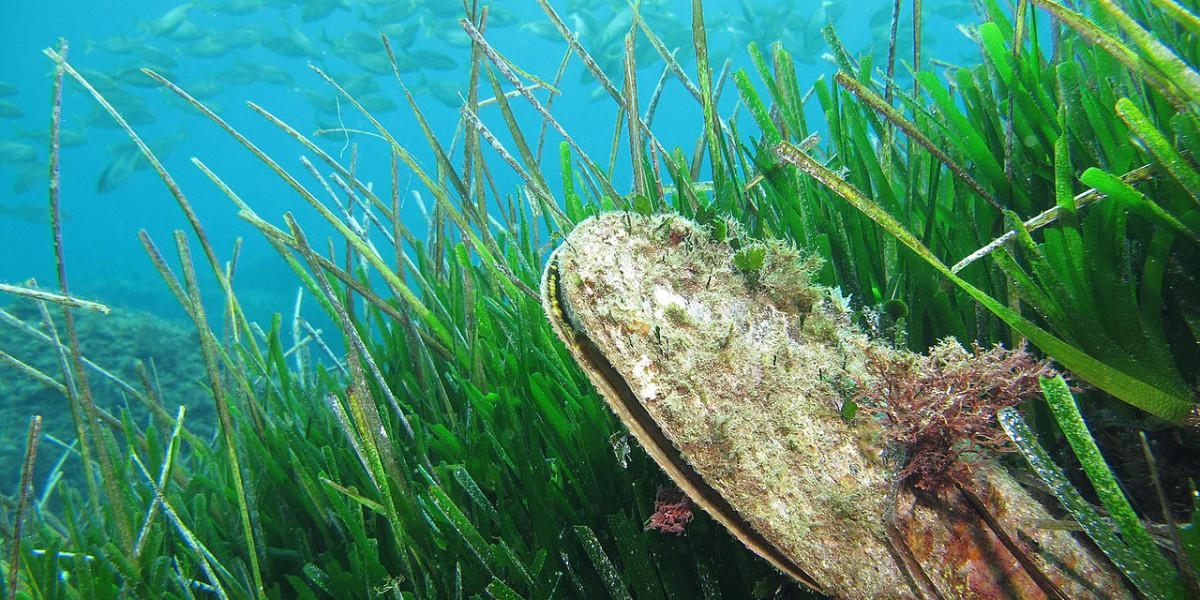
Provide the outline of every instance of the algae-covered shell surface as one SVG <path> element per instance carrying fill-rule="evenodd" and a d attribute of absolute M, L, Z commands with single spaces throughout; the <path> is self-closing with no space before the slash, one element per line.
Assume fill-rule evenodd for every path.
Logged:
<path fill-rule="evenodd" d="M 1060 593 L 1071 598 L 1122 598 L 1130 596 L 1104 559 L 1066 532 L 1036 527 L 1052 516 L 1001 468 L 979 463 L 972 469 L 980 507 L 955 490 L 918 496 L 896 484 L 898 467 L 878 424 L 866 414 L 847 420 L 840 410 L 857 383 L 872 384 L 863 367 L 864 352 L 873 342 L 851 325 L 842 301 L 812 283 L 801 255 L 782 242 L 739 240 L 743 256 L 693 222 L 678 216 L 605 213 L 581 222 L 549 259 L 542 285 L 543 302 L 554 328 L 606 401 L 654 459 L 691 498 L 753 550 L 807 586 L 838 598 L 1037 598 Z M 997 527 L 1024 547 L 1016 557 L 996 535 Z M 981 511 L 995 518 L 995 528 L 984 524 Z M 763 260 L 746 260 L 752 246 Z"/>

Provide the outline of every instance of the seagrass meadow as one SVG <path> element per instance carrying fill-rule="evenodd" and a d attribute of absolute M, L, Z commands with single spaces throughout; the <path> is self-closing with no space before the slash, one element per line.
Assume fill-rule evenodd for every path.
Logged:
<path fill-rule="evenodd" d="M 42 416 L 32 415 L 20 478 L 0 486 L 0 587 L 7 598 L 600 599 L 821 598 L 799 559 L 786 575 L 706 513 L 691 509 L 666 473 L 609 409 L 583 361 L 559 339 L 566 325 L 540 293 L 548 257 L 587 218 L 621 210 L 672 242 L 674 216 L 731 260 L 721 267 L 760 292 L 793 299 L 803 335 L 819 337 L 832 319 L 802 318 L 818 302 L 878 353 L 859 379 L 831 370 L 810 376 L 840 400 L 829 421 L 844 429 L 882 431 L 856 439 L 890 458 L 894 493 L 918 498 L 936 487 L 972 498 L 973 474 L 1007 470 L 1050 515 L 1015 525 L 976 509 L 1036 584 L 1029 588 L 943 589 L 893 546 L 909 584 L 895 598 L 1068 598 L 1030 559 L 1045 532 L 1067 533 L 1097 556 L 1130 598 L 1200 599 L 1200 414 L 1195 395 L 1200 362 L 1200 5 L 1194 0 L 979 1 L 963 31 L 978 49 L 971 64 L 944 62 L 921 46 L 921 2 L 894 2 L 888 47 L 883 53 L 848 53 L 832 25 L 821 31 L 837 76 L 802 82 L 786 45 L 748 45 L 746 71 L 710 64 L 704 3 L 691 2 L 691 48 L 677 54 L 635 8 L 617 73 L 605 72 L 548 0 L 536 1 L 562 39 L 563 64 L 581 62 L 616 122 L 608 148 L 583 147 L 553 109 L 562 74 L 529 72 L 497 50 L 486 3 L 468 1 L 461 7 L 470 77 L 461 97 L 461 125 L 454 139 L 438 139 L 397 66 L 405 50 L 381 34 L 377 51 L 397 72 L 392 94 L 416 115 L 418 132 L 393 132 L 333 76 L 313 67 L 346 111 L 360 111 L 373 129 L 351 132 L 390 152 L 391 181 L 363 181 L 352 153 L 328 153 L 314 138 L 251 101 L 248 109 L 289 139 L 292 154 L 269 153 L 176 80 L 147 68 L 144 76 L 256 156 L 333 235 L 312 235 L 292 213 L 268 214 L 198 157 L 192 165 L 279 254 L 331 325 L 318 331 L 283 305 L 269 322 L 252 322 L 237 295 L 239 248 L 216 246 L 178 180 L 73 60 L 66 41 L 45 52 L 55 76 L 47 185 L 58 285 L 0 287 L 32 309 L 2 312 L 4 336 L 28 336 L 50 352 L 50 362 L 26 361 L 0 346 L 4 375 L 53 390 L 71 416 L 76 438 L 57 469 L 78 470 L 45 491 L 33 468 L 59 456 L 39 435 Z M 193 427 L 195 383 L 186 402 L 146 364 L 132 383 L 90 361 L 84 339 L 109 308 L 73 294 L 62 252 L 59 158 L 62 93 L 72 80 L 129 135 L 191 227 L 164 240 L 142 231 L 146 254 L 194 326 L 209 424 Z M 660 139 L 652 122 L 667 83 L 684 88 L 697 139 Z M 430 199 L 428 232 L 418 235 L 400 216 L 404 170 Z M 96 404 L 92 390 L 102 378 L 133 401 L 112 414 Z M 663 65 L 658 86 L 637 85 L 638 60 L 648 54 Z M 888 504 L 849 494 L 829 519 Z M 648 326 L 628 334 L 659 340 L 670 332 Z M 824 573 L 840 564 L 835 553 L 822 556 Z M 679 324 L 693 317 L 668 310 L 662 318 Z"/>

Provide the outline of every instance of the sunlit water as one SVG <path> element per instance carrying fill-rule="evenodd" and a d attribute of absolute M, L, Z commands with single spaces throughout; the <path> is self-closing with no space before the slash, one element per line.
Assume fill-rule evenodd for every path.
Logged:
<path fill-rule="evenodd" d="M 171 172 L 199 216 L 222 262 L 230 259 L 237 239 L 244 240 L 235 281 L 238 297 L 253 319 L 267 323 L 272 313 L 291 314 L 299 284 L 257 231 L 238 218 L 234 204 L 190 162 L 202 160 L 263 217 L 282 226 L 282 213 L 292 211 L 320 250 L 333 229 L 237 141 L 138 70 L 149 66 L 196 95 L 325 200 L 329 199 L 298 161 L 306 151 L 246 106 L 252 100 L 309 136 L 322 129 L 375 130 L 308 66 L 312 65 L 355 88 L 387 128 L 432 171 L 434 162 L 396 78 L 389 74 L 377 33 L 388 32 L 403 68 L 402 77 L 443 145 L 455 144 L 460 93 L 466 89 L 470 48 L 458 20 L 459 1 L 397 2 L 230 0 L 176 4 L 138 0 L 127 2 L 11 2 L 0 27 L 0 203 L 0 282 L 56 288 L 47 203 L 47 161 L 53 62 L 41 51 L 67 39 L 70 62 L 119 107 Z M 176 201 L 114 122 L 79 85 L 69 81 L 64 91 L 61 191 L 65 256 L 73 294 L 182 320 L 184 315 L 150 263 L 136 233 L 144 228 L 168 257 L 174 257 L 172 231 L 190 230 Z M 819 28 L 832 21 L 850 52 L 858 54 L 885 49 L 891 2 L 742 0 L 705 2 L 713 69 L 719 71 L 726 58 L 752 72 L 745 45 L 780 39 L 796 58 L 801 88 L 835 72 Z M 485 34 L 496 49 L 531 74 L 552 81 L 567 47 L 551 33 L 547 16 L 534 0 L 504 0 Z M 576 57 L 570 58 L 552 112 L 586 153 L 607 165 L 617 112 Z M 551 2 L 620 88 L 622 83 L 620 57 L 631 17 L 626 2 Z M 953 63 L 974 60 L 974 48 L 954 23 L 975 19 L 963 0 L 925 4 L 925 53 Z M 698 107 L 675 79 L 669 79 L 655 114 L 652 131 L 667 148 L 681 147 L 690 155 L 702 127 Z M 356 155 L 358 178 L 390 190 L 389 148 L 377 135 L 330 133 L 316 136 L 322 148 L 347 164 Z M 694 79 L 690 4 L 646 1 L 646 17 Z M 399 174 L 404 224 L 422 236 L 433 197 L 403 168 Z M 639 42 L 639 87 L 643 111 L 664 68 L 643 37 Z M 728 82 L 720 106 L 723 117 L 737 112 L 740 133 L 754 135 L 752 122 Z M 549 133 L 543 157 L 552 190 L 562 190 L 557 168 L 560 135 Z M 495 106 L 481 108 L 481 117 L 515 156 L 516 149 Z M 526 101 L 512 100 L 532 144 L 542 124 Z M 501 194 L 515 194 L 520 180 L 497 160 L 492 171 Z M 621 144 L 614 179 L 619 191 L 629 190 L 628 150 Z M 206 264 L 198 264 L 210 303 L 219 300 Z M 810 124 L 820 124 L 816 100 L 810 102 Z M 7 397 L 0 401 L 19 409 L 24 399 Z M 480 98 L 493 95 L 485 79 Z M 0 364 L 0 378 L 15 374 Z M 202 257 L 193 235 L 193 257 Z M 20 335 L 5 327 L 0 337 Z"/>

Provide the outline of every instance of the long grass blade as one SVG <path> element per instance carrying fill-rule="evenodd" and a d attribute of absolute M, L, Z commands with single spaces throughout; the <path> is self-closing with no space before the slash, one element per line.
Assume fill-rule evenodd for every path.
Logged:
<path fill-rule="evenodd" d="M 104 304 L 66 295 L 36 289 L 29 287 L 12 285 L 0 283 L 0 293 L 5 293 L 51 303 L 66 307 L 90 310 L 107 315 L 112 310 Z"/>
<path fill-rule="evenodd" d="M 1190 400 L 1159 388 L 1153 383 L 1137 379 L 1095 359 L 1042 329 L 954 273 L 899 222 L 867 197 L 793 145 L 785 142 L 774 147 L 781 159 L 796 166 L 829 188 L 874 221 L 888 233 L 953 282 L 1006 323 L 1077 375 L 1126 402 L 1171 422 L 1182 425 L 1194 406 Z"/>
<path fill-rule="evenodd" d="M 1196 204 L 1200 207 L 1200 174 L 1171 144 L 1166 137 L 1129 98 L 1121 98 L 1116 101 L 1116 113 L 1162 165 L 1180 184 L 1188 193 Z"/>
<path fill-rule="evenodd" d="M 999 211 L 1003 211 L 1003 207 L 992 195 L 959 164 L 928 137 L 911 121 L 906 118 L 883 98 L 845 73 L 840 71 L 835 77 L 835 81 L 853 94 L 871 108 L 921 146 L 949 169 L 979 196 Z"/>
<path fill-rule="evenodd" d="M 220 425 L 220 430 L 230 470 L 241 521 L 244 547 L 250 565 L 254 594 L 261 598 L 266 597 L 259 560 L 263 555 L 254 536 L 256 509 L 249 500 L 233 414 L 220 371 L 218 344 L 208 324 L 185 234 L 177 230 L 175 237 L 176 247 L 179 254 L 184 283 L 184 290 L 189 301 L 186 305 L 199 333 L 201 351 Z"/>
<path fill-rule="evenodd" d="M 17 496 L 17 503 L 13 519 L 10 560 L 9 565 L 8 580 L 10 588 L 7 596 L 9 600 L 16 600 L 19 585 L 18 573 L 22 563 L 21 546 L 23 534 L 22 530 L 26 520 L 26 514 L 33 491 L 32 484 L 40 434 L 43 419 L 41 415 L 34 415 L 31 419 L 25 447 L 25 454 L 22 466 L 20 484 Z"/>
<path fill-rule="evenodd" d="M 64 371 L 64 379 L 74 377 L 77 382 L 71 400 L 77 405 L 73 412 L 80 435 L 85 433 L 79 419 L 86 418 L 86 431 L 91 443 L 81 442 L 85 464 L 93 459 L 92 450 L 100 468 L 101 479 L 106 489 L 107 499 L 121 544 L 121 550 L 126 554 L 132 551 L 134 541 L 130 522 L 111 456 L 99 425 L 99 414 L 83 363 L 79 340 L 71 307 L 63 304 L 62 313 L 70 350 L 70 373 Z M 49 199 L 54 245 L 55 265 L 61 296 L 71 297 L 63 252 L 60 201 L 59 166 L 62 84 L 64 73 L 69 74 L 87 87 L 91 87 L 66 61 L 68 46 L 65 40 L 60 42 L 59 51 L 44 50 L 56 62 L 51 138 L 50 181 Z M 96 507 L 101 506 L 90 465 L 84 465 Z"/>
<path fill-rule="evenodd" d="M 1051 0 L 1029 0 L 1048 13 L 1054 18 L 1077 32 L 1082 36 L 1105 51 L 1131 71 L 1144 79 L 1182 112 L 1187 110 L 1186 104 L 1177 86 L 1156 68 L 1113 34 L 1104 30 L 1081 14 Z"/>

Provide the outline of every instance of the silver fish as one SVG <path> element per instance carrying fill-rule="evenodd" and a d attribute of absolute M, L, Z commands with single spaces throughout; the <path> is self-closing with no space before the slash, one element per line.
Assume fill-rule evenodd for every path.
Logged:
<path fill-rule="evenodd" d="M 236 16 L 244 16 L 252 14 L 262 8 L 262 0 L 211 0 L 205 3 L 205 7 L 216 12 Z"/>
<path fill-rule="evenodd" d="M 103 194 L 112 192 L 127 181 L 142 164 L 148 165 L 141 153 L 136 151 L 121 153 L 103 169 L 97 181 L 96 191 Z"/>
<path fill-rule="evenodd" d="M 11 119 L 21 118 L 25 115 L 20 108 L 14 104 L 6 101 L 0 100 L 0 118 Z"/>
<path fill-rule="evenodd" d="M 51 223 L 49 208 L 44 204 L 0 204 L 0 218 L 9 218 L 28 223 L 42 225 L 47 225 Z M 70 220 L 70 213 L 64 209 L 60 209 L 59 218 L 62 223 Z M 47 175 L 43 170 L 40 174 L 42 180 L 46 179 Z"/>
<path fill-rule="evenodd" d="M 193 7 L 193 3 L 189 2 L 175 7 L 170 10 L 149 26 L 150 34 L 158 36 L 165 36 L 169 35 L 179 27 L 187 18 L 188 13 Z"/>
<path fill-rule="evenodd" d="M 13 188 L 13 194 L 22 194 L 33 190 L 39 186 L 47 183 L 49 179 L 48 164 L 38 161 L 30 164 L 19 174 L 14 183 Z"/>
<path fill-rule="evenodd" d="M 31 145 L 25 143 L 6 140 L 0 140 L 0 163 L 7 164 L 18 164 L 30 162 L 36 159 L 37 153 Z"/>
<path fill-rule="evenodd" d="M 215 58 L 223 56 L 231 52 L 235 47 L 220 35 L 208 35 L 208 36 L 194 42 L 183 47 L 182 51 L 190 56 L 201 58 Z"/>
<path fill-rule="evenodd" d="M 307 0 L 304 4 L 301 13 L 301 17 L 304 22 L 311 22 L 327 18 L 336 11 L 340 9 L 344 10 L 350 7 L 340 0 Z"/>

